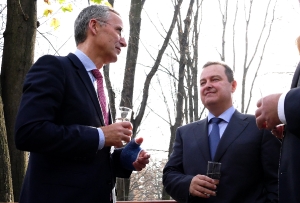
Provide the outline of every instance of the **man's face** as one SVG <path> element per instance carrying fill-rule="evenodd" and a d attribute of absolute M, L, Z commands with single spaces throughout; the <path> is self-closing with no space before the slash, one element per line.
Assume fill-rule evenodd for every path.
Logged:
<path fill-rule="evenodd" d="M 117 55 L 119 55 L 121 51 L 121 47 L 126 47 L 127 45 L 125 40 L 122 35 L 123 24 L 121 18 L 116 14 L 112 12 L 111 12 L 109 17 L 107 21 L 103 23 L 102 21 L 103 25 L 98 24 L 99 32 L 97 32 L 97 37 L 96 35 L 95 43 L 99 46 L 96 46 L 98 50 L 97 50 L 102 59 L 104 64 L 105 64 L 118 61 L 117 60 Z"/>
<path fill-rule="evenodd" d="M 231 97 L 236 88 L 236 81 L 230 82 L 229 82 L 227 77 L 225 73 L 225 68 L 221 65 L 212 65 L 205 67 L 202 72 L 200 78 L 200 92 L 201 100 L 205 107 L 212 111 L 214 107 L 224 111 L 231 106 L 232 106 L 232 99 Z"/>

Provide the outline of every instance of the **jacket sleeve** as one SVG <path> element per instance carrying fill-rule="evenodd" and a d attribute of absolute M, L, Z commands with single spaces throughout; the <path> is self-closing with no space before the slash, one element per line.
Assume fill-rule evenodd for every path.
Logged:
<path fill-rule="evenodd" d="M 284 110 L 287 123 L 288 131 L 289 131 L 295 135 L 299 135 L 300 129 L 300 87 L 298 87 L 290 90 L 287 94 L 285 98 L 284 106 Z"/>
<path fill-rule="evenodd" d="M 173 148 L 173 151 L 168 161 L 163 170 L 163 184 L 167 193 L 174 199 L 179 202 L 183 203 L 184 202 L 188 202 L 190 196 L 189 195 L 189 189 L 191 181 L 193 177 L 194 176 L 184 174 L 183 163 L 182 164 L 183 156 L 183 147 L 181 135 L 181 128 L 177 128 L 176 135 Z"/>

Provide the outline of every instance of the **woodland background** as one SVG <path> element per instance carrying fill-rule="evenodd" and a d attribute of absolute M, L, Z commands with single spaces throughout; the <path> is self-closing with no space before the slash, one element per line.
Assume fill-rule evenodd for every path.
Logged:
<path fill-rule="evenodd" d="M 257 100 L 263 95 L 274 92 L 281 92 L 289 89 L 292 75 L 299 60 L 299 56 L 295 43 L 296 38 L 300 35 L 300 19 L 299 2 L 295 0 L 151 0 L 112 0 L 108 1 L 122 16 L 128 47 L 123 49 L 118 62 L 104 66 L 105 79 L 109 94 L 110 105 L 113 113 L 118 106 L 126 106 L 133 109 L 132 121 L 134 137 L 141 136 L 145 137 L 142 147 L 151 153 L 151 164 L 141 172 L 134 173 L 129 180 L 118 179 L 117 185 L 118 193 L 118 200 L 151 200 L 170 199 L 163 189 L 161 181 L 162 170 L 171 152 L 176 129 L 180 126 L 206 117 L 207 112 L 199 99 L 199 73 L 203 64 L 210 60 L 223 60 L 233 68 L 238 85 L 237 91 L 234 95 L 234 105 L 240 112 L 254 114 Z M 106 3 L 101 1 L 59 0 L 46 1 L 18 0 L 1 0 L 0 5 L 0 13 L 1 85 L 0 112 L 0 202 L 17 202 L 28 161 L 28 153 L 16 150 L 14 143 L 14 123 L 22 91 L 22 85 L 27 72 L 36 59 L 45 54 L 65 55 L 76 50 L 73 35 L 73 24 L 78 13 L 89 4 Z"/>

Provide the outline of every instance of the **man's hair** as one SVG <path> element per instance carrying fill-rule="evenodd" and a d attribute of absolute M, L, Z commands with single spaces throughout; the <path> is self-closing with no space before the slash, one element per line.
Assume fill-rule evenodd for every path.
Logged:
<path fill-rule="evenodd" d="M 120 14 L 111 8 L 107 6 L 99 5 L 92 5 L 83 9 L 79 14 L 75 21 L 74 26 L 74 34 L 75 38 L 76 46 L 81 43 L 85 41 L 87 37 L 87 31 L 88 25 L 91 19 L 96 19 L 99 23 L 101 25 L 105 23 L 108 19 L 111 11 L 119 16 Z"/>
<path fill-rule="evenodd" d="M 221 61 L 211 61 L 207 62 L 205 65 L 204 63 L 203 69 L 209 66 L 214 65 L 220 65 L 224 67 L 225 69 L 225 73 L 229 82 L 235 81 L 234 80 L 234 74 L 232 69 L 225 63 Z"/>

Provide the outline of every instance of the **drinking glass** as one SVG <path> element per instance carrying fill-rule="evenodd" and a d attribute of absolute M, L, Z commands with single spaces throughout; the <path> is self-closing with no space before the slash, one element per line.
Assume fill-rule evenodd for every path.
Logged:
<path fill-rule="evenodd" d="M 284 124 L 280 124 L 276 126 L 271 130 L 271 131 L 274 136 L 279 139 L 282 140 L 284 136 L 285 132 L 285 126 Z"/>
<path fill-rule="evenodd" d="M 116 112 L 115 121 L 116 123 L 119 122 L 129 121 L 129 123 L 131 119 L 132 109 L 128 108 L 129 107 L 120 106 L 117 110 L 116 108 Z M 122 141 L 123 145 L 124 145 L 128 144 L 124 141 Z"/>
<path fill-rule="evenodd" d="M 219 181 L 221 174 L 220 172 L 221 168 L 221 164 L 220 162 L 216 162 L 208 161 L 207 169 L 207 173 L 206 175 L 211 178 L 214 179 L 218 179 Z"/>
<path fill-rule="evenodd" d="M 131 109 L 127 107 L 120 106 L 117 110 L 116 108 L 116 117 L 115 115 L 116 121 L 114 122 L 118 122 L 129 121 L 131 120 L 131 117 L 132 109 Z"/>

